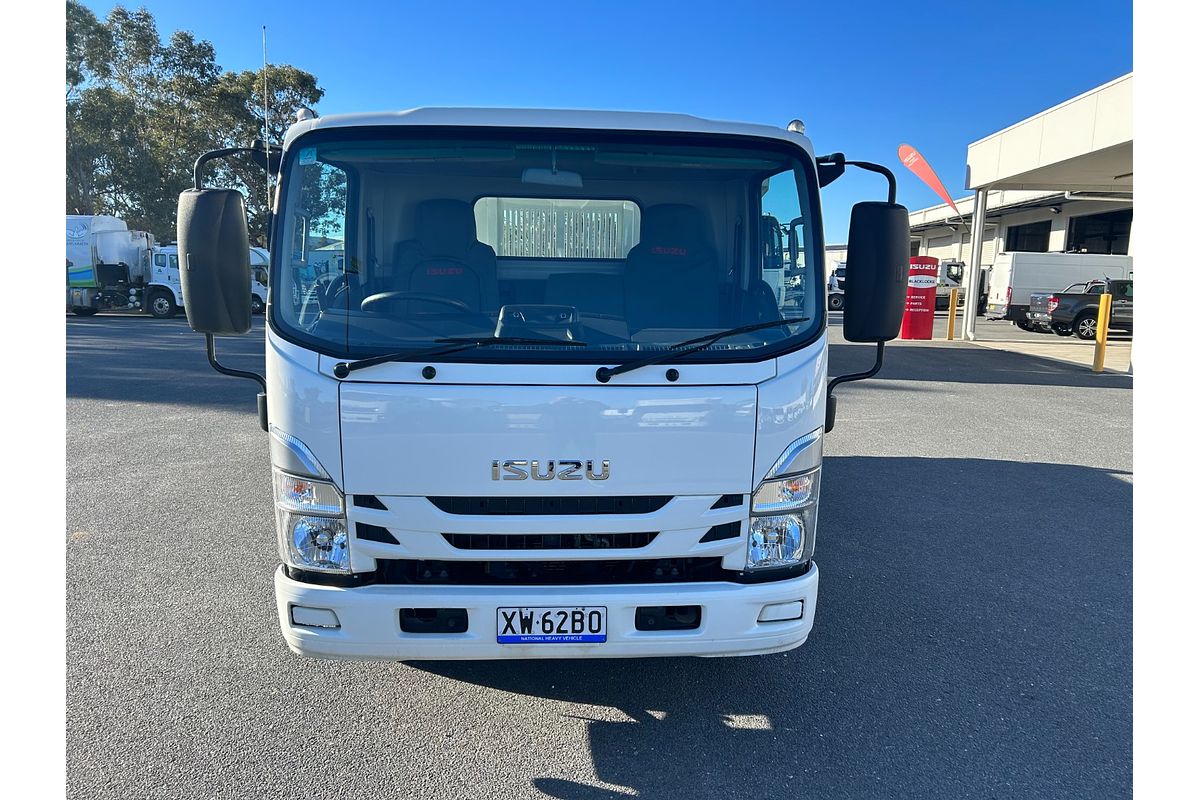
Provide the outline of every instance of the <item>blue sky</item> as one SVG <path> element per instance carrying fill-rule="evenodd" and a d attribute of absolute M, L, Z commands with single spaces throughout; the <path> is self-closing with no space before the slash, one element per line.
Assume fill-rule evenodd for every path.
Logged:
<path fill-rule="evenodd" d="M 1132 70 L 1132 6 L 1129 0 L 949 2 L 625 2 L 386 2 L 235 2 L 231 0 L 155 0 L 143 3 L 154 15 L 164 38 L 178 28 L 213 42 L 220 65 L 229 70 L 255 69 L 261 65 L 261 25 L 268 25 L 268 54 L 272 63 L 289 63 L 314 73 L 326 94 L 318 109 L 323 114 L 441 105 L 552 107 L 673 111 L 714 118 L 783 125 L 797 117 L 803 120 L 818 152 L 843 151 L 851 158 L 879 161 L 897 171 L 901 202 L 915 209 L 940 202 L 934 193 L 901 166 L 895 151 L 905 141 L 924 153 L 954 197 L 963 196 L 966 144 Z M 873 176 L 849 174 L 824 191 L 827 242 L 844 241 L 850 206 L 858 199 L 882 199 L 883 181 Z M 85 1 L 102 18 L 115 3 Z"/>

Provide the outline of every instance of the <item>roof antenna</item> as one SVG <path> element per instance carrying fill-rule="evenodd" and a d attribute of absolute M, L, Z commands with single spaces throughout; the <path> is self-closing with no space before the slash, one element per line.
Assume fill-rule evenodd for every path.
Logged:
<path fill-rule="evenodd" d="M 265 149 L 266 161 L 265 177 L 266 183 L 266 206 L 269 211 L 271 207 L 270 176 L 270 147 L 269 124 L 269 108 L 268 95 L 267 72 L 266 25 L 262 25 L 263 78 L 263 106 L 264 118 L 263 127 L 264 131 L 263 138 Z"/>

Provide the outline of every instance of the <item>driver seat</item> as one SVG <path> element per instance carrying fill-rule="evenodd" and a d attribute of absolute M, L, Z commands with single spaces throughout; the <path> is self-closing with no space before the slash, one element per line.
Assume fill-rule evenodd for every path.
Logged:
<path fill-rule="evenodd" d="M 499 287 L 496 256 L 493 248 L 477 240 L 474 211 L 468 203 L 451 199 L 436 199 L 422 202 L 417 206 L 414 220 L 415 238 L 399 243 L 395 249 L 394 269 L 390 290 L 433 294 L 462 302 L 472 311 L 493 313 L 499 310 Z M 425 309 L 436 310 L 439 304 L 411 300 Z"/>

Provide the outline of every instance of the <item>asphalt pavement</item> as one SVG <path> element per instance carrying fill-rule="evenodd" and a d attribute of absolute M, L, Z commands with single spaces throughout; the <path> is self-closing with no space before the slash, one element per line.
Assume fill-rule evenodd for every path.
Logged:
<path fill-rule="evenodd" d="M 827 438 L 816 556 L 822 581 L 814 631 L 806 645 L 787 654 L 736 659 L 454 663 L 322 662 L 291 655 L 278 632 L 271 581 L 276 558 L 266 435 L 257 426 L 254 383 L 215 374 L 206 363 L 202 338 L 182 321 L 102 315 L 67 319 L 67 789 L 74 798 L 744 798 L 1109 798 L 1131 794 L 1131 378 L 1009 352 L 941 342 L 890 345 L 879 378 L 840 387 L 838 425 Z M 247 337 L 219 340 L 223 359 L 248 370 L 262 363 L 262 319 Z M 871 362 L 871 348 L 843 344 L 834 325 L 830 372 L 859 371 Z"/>

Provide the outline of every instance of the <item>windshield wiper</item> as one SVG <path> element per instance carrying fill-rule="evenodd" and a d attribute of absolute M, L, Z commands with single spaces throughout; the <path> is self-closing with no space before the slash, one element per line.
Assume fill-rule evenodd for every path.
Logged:
<path fill-rule="evenodd" d="M 512 337 L 453 337 L 434 340 L 439 346 L 399 352 L 345 362 L 340 362 L 335 365 L 333 372 L 336 377 L 344 378 L 354 371 L 384 363 L 432 357 L 493 345 L 534 345 L 587 346 L 586 342 L 571 340 Z"/>
<path fill-rule="evenodd" d="M 787 318 L 742 326 L 677 343 L 670 346 L 666 351 L 641 359 L 630 361 L 615 367 L 602 367 L 597 370 L 596 377 L 599 382 L 606 383 L 614 376 L 643 367 L 664 363 L 704 349 L 724 338 L 763 329 L 797 323 L 810 321 L 810 318 Z"/>

